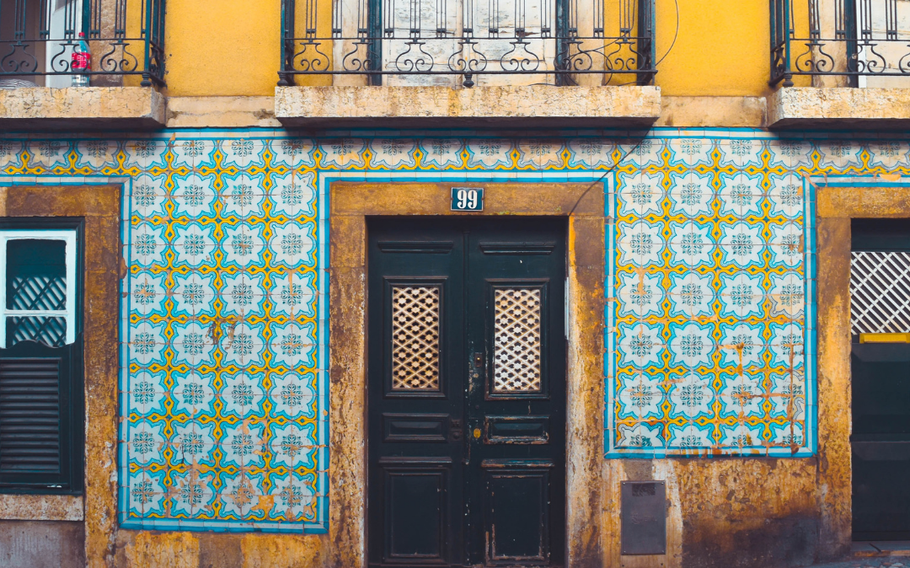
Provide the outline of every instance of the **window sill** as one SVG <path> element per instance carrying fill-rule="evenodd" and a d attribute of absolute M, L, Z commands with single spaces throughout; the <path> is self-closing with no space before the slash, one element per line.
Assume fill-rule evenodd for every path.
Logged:
<path fill-rule="evenodd" d="M 0 89 L 0 130 L 11 131 L 17 130 L 24 131 L 125 127 L 134 128 L 158 128 L 163 127 L 166 119 L 166 98 L 153 88 L 133 87 L 110 87 L 58 88 L 36 87 L 38 88 Z"/>
<path fill-rule="evenodd" d="M 512 126 L 520 128 L 541 127 L 648 127 L 659 118 L 661 107 L 659 87 L 647 86 L 562 87 L 543 85 L 524 86 L 484 86 L 469 88 L 402 86 L 379 86 L 277 87 L 275 100 L 276 118 L 286 127 L 434 127 L 457 127 Z"/>
<path fill-rule="evenodd" d="M 793 128 L 870 129 L 904 129 L 910 126 L 910 88 L 860 88 L 840 87 L 820 88 L 798 87 L 782 87 L 768 98 L 768 124 L 770 128 L 783 129 Z"/>
<path fill-rule="evenodd" d="M 0 494 L 0 520 L 58 521 L 84 521 L 84 501 L 82 495 L 40 495 Z"/>

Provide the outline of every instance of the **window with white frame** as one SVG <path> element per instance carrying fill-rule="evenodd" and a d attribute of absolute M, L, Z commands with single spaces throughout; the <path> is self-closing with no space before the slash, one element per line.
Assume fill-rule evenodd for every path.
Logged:
<path fill-rule="evenodd" d="M 22 341 L 35 341 L 51 347 L 60 347 L 75 342 L 76 272 L 76 232 L 72 230 L 22 230 L 0 232 L 0 322 L 0 347 L 9 348 Z"/>
<path fill-rule="evenodd" d="M 38 225 L 29 220 L 7 220 L 0 226 L 0 493 L 81 493 L 83 483 L 84 414 L 83 405 L 83 350 L 80 330 L 81 290 L 81 233 L 79 220 L 54 220 Z"/>

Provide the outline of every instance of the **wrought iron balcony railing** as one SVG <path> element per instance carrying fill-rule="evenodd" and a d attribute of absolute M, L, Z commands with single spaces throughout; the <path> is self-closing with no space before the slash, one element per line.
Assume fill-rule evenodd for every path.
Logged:
<path fill-rule="evenodd" d="M 771 14 L 771 84 L 793 85 L 793 77 L 798 75 L 815 76 L 832 75 L 849 77 L 852 86 L 864 86 L 870 77 L 910 77 L 910 3 L 905 0 L 770 0 Z"/>
<path fill-rule="evenodd" d="M 455 85 L 459 79 L 467 88 L 476 84 L 599 84 L 650 83 L 655 73 L 654 34 L 654 0 L 591 0 L 589 4 L 578 0 L 282 0 L 282 31 L 280 85 L 295 85 L 295 78 L 307 75 L 334 75 L 333 84 Z"/>
<path fill-rule="evenodd" d="M 15 79 L 34 83 L 39 86 L 60 87 L 70 86 L 74 72 L 72 68 L 72 55 L 80 34 L 84 33 L 92 56 L 91 69 L 88 73 L 92 85 L 110 86 L 123 84 L 124 76 L 137 76 L 142 86 L 164 85 L 164 26 L 165 0 L 0 0 L 0 81 L 11 85 Z"/>

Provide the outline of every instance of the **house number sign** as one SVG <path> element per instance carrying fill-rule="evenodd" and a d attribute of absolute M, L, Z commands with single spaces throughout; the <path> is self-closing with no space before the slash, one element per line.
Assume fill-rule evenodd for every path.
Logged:
<path fill-rule="evenodd" d="M 451 211 L 463 211 L 468 212 L 483 211 L 483 206 L 484 188 L 451 187 Z"/>

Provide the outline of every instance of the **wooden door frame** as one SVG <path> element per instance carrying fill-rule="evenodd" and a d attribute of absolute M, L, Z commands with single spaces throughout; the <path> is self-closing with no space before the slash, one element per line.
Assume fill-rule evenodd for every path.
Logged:
<path fill-rule="evenodd" d="M 326 552 L 331 566 L 366 567 L 367 439 L 367 217 L 403 215 L 450 215 L 450 184 L 426 183 L 389 183 L 334 182 L 330 184 L 330 396 L 329 539 Z M 485 211 L 458 216 L 492 216 L 507 215 L 568 217 L 567 265 L 569 314 L 568 329 L 568 364 L 566 380 L 566 563 L 568 567 L 597 566 L 603 556 L 599 528 L 603 496 L 604 377 L 603 356 L 604 351 L 605 195 L 602 183 L 473 183 L 485 186 Z"/>

